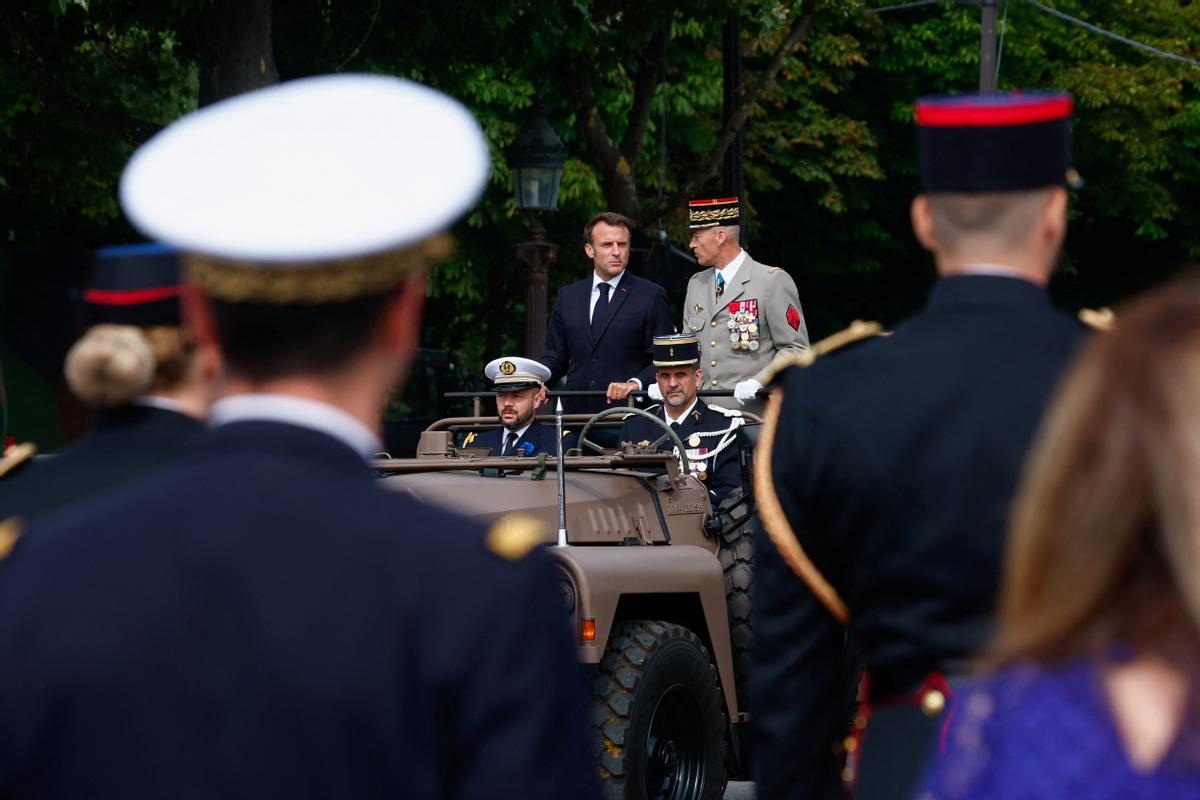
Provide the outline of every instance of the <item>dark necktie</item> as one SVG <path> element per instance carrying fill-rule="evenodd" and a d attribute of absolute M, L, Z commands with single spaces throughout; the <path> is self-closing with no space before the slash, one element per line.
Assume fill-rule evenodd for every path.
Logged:
<path fill-rule="evenodd" d="M 510 456 L 514 454 L 515 444 L 518 438 L 515 432 L 509 431 L 506 436 L 505 443 L 501 455 L 504 456 Z"/>
<path fill-rule="evenodd" d="M 606 283 L 599 283 L 598 288 L 600 293 L 593 310 L 591 322 L 591 330 L 593 339 L 598 338 L 602 330 L 609 302 L 609 293 L 611 289 L 610 285 Z"/>
<path fill-rule="evenodd" d="M 718 300 L 722 297 L 725 285 L 725 281 L 722 275 L 719 272 L 716 277 L 716 285 L 715 296 Z"/>

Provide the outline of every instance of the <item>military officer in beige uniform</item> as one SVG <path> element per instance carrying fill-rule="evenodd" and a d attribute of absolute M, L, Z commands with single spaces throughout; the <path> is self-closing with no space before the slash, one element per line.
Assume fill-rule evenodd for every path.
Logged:
<path fill-rule="evenodd" d="M 693 232 L 690 245 L 702 270 L 693 275 L 688 285 L 683 316 L 684 331 L 697 334 L 705 377 L 703 389 L 733 389 L 736 400 L 750 411 L 761 411 L 761 404 L 754 400 L 757 391 L 762 388 L 765 370 L 778 358 L 808 349 L 809 340 L 796 285 L 789 273 L 777 267 L 768 267 L 753 260 L 739 244 L 739 202 L 737 198 L 691 200 L 689 204 L 689 226 Z"/>

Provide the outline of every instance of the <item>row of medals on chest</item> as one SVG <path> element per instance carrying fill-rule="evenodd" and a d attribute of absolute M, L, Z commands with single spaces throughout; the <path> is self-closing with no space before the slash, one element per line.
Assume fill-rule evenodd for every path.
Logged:
<path fill-rule="evenodd" d="M 757 351 L 760 346 L 758 339 L 759 328 L 755 314 L 747 310 L 739 310 L 731 314 L 727 326 L 731 331 L 730 336 L 731 348 L 735 350 L 744 350 Z"/>

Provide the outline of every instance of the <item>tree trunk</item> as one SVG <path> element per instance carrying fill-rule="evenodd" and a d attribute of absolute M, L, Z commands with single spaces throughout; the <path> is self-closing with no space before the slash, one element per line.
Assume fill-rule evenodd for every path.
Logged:
<path fill-rule="evenodd" d="M 200 72 L 199 105 L 204 106 L 232 96 L 280 82 L 273 55 L 271 25 L 272 0 L 210 0 L 200 18 Z"/>

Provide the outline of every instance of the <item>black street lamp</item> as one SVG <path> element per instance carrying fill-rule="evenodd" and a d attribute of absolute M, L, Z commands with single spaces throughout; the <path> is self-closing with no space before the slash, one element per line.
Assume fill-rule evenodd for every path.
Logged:
<path fill-rule="evenodd" d="M 557 200 L 567 149 L 550 125 L 540 100 L 533 108 L 533 117 L 512 146 L 509 158 L 513 173 L 513 187 L 516 206 L 530 216 L 530 240 L 516 245 L 516 255 L 527 267 L 525 302 L 526 310 L 525 349 L 527 357 L 536 359 L 541 356 L 546 332 L 548 270 L 557 257 L 557 246 L 544 241 L 545 229 L 541 220 L 542 214 L 557 210 Z"/>

